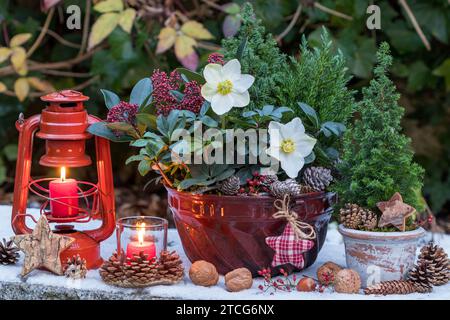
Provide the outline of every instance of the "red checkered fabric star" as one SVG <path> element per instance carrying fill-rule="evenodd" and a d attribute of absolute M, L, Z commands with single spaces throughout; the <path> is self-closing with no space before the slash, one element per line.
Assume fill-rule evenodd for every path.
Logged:
<path fill-rule="evenodd" d="M 303 253 L 311 249 L 314 245 L 314 241 L 301 239 L 297 239 L 292 228 L 288 222 L 283 232 L 280 236 L 266 238 L 266 244 L 272 248 L 275 252 L 272 262 L 272 267 L 274 267 L 285 264 L 289 263 L 299 269 L 302 269 L 304 266 L 304 262 Z"/>

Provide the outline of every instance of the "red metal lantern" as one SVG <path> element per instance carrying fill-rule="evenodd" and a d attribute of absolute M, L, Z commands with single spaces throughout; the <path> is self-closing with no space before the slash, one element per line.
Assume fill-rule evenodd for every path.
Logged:
<path fill-rule="evenodd" d="M 46 108 L 39 114 L 26 119 L 20 119 L 15 123 L 19 133 L 18 155 L 16 168 L 13 209 L 12 214 L 12 226 L 15 233 L 20 234 L 33 232 L 26 224 L 27 216 L 36 221 L 35 217 L 27 213 L 27 203 L 29 191 L 45 199 L 41 209 L 41 214 L 45 214 L 49 222 L 56 224 L 54 232 L 63 233 L 74 238 L 75 242 L 61 254 L 61 260 L 78 254 L 87 261 L 87 267 L 91 269 L 99 267 L 102 262 L 100 254 L 100 242 L 106 239 L 115 231 L 115 209 L 111 159 L 109 141 L 100 137 L 95 137 L 96 159 L 98 182 L 94 183 L 77 180 L 75 194 L 52 198 L 49 185 L 56 180 L 64 182 L 64 178 L 58 179 L 54 178 L 32 179 L 31 170 L 34 136 L 45 140 L 46 146 L 46 151 L 39 161 L 40 165 L 50 167 L 82 167 L 91 165 L 92 161 L 90 157 L 85 154 L 85 142 L 93 137 L 87 130 L 88 126 L 101 120 L 88 114 L 83 103 L 89 99 L 81 93 L 73 90 L 64 90 L 41 97 L 47 104 Z M 101 225 L 96 229 L 79 231 L 74 228 L 74 223 L 86 223 L 96 218 L 101 218 Z M 73 213 L 66 216 L 56 215 L 51 209 L 57 206 L 68 208 Z"/>

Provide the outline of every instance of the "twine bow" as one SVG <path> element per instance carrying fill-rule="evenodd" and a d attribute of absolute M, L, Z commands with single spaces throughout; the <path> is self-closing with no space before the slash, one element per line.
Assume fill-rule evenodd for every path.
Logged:
<path fill-rule="evenodd" d="M 275 200 L 274 206 L 278 211 L 273 214 L 273 218 L 285 218 L 292 228 L 297 238 L 306 239 L 311 239 L 311 240 L 316 238 L 316 233 L 313 227 L 309 224 L 298 220 L 298 214 L 295 212 L 289 209 L 290 196 L 287 193 L 282 200 L 280 199 Z"/>

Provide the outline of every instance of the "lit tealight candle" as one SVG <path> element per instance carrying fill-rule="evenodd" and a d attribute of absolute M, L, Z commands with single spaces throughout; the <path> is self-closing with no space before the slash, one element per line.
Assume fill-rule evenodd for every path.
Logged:
<path fill-rule="evenodd" d="M 126 254 L 127 258 L 132 259 L 134 255 L 139 255 L 142 253 L 148 256 L 147 261 L 153 259 L 156 255 L 156 248 L 154 242 L 150 241 L 145 241 L 145 223 L 143 222 L 137 224 L 137 236 L 138 240 L 129 242 L 127 246 Z"/>
<path fill-rule="evenodd" d="M 61 177 L 62 178 L 50 181 L 49 187 L 50 203 L 51 213 L 53 217 L 58 218 L 68 218 L 73 217 L 78 215 L 78 187 L 76 179 L 66 179 L 66 171 L 65 167 L 61 167 Z"/>

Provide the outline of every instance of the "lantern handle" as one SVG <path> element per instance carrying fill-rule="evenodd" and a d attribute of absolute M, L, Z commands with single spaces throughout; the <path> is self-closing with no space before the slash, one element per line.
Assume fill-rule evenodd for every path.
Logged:
<path fill-rule="evenodd" d="M 39 114 L 26 119 L 20 115 L 16 123 L 16 127 L 19 132 L 18 154 L 17 155 L 15 176 L 14 197 L 11 220 L 13 231 L 17 234 L 31 233 L 33 231 L 26 224 L 24 214 L 26 213 L 28 193 L 28 184 L 30 180 L 33 146 L 33 139 L 34 133 L 38 130 L 41 117 Z"/>

